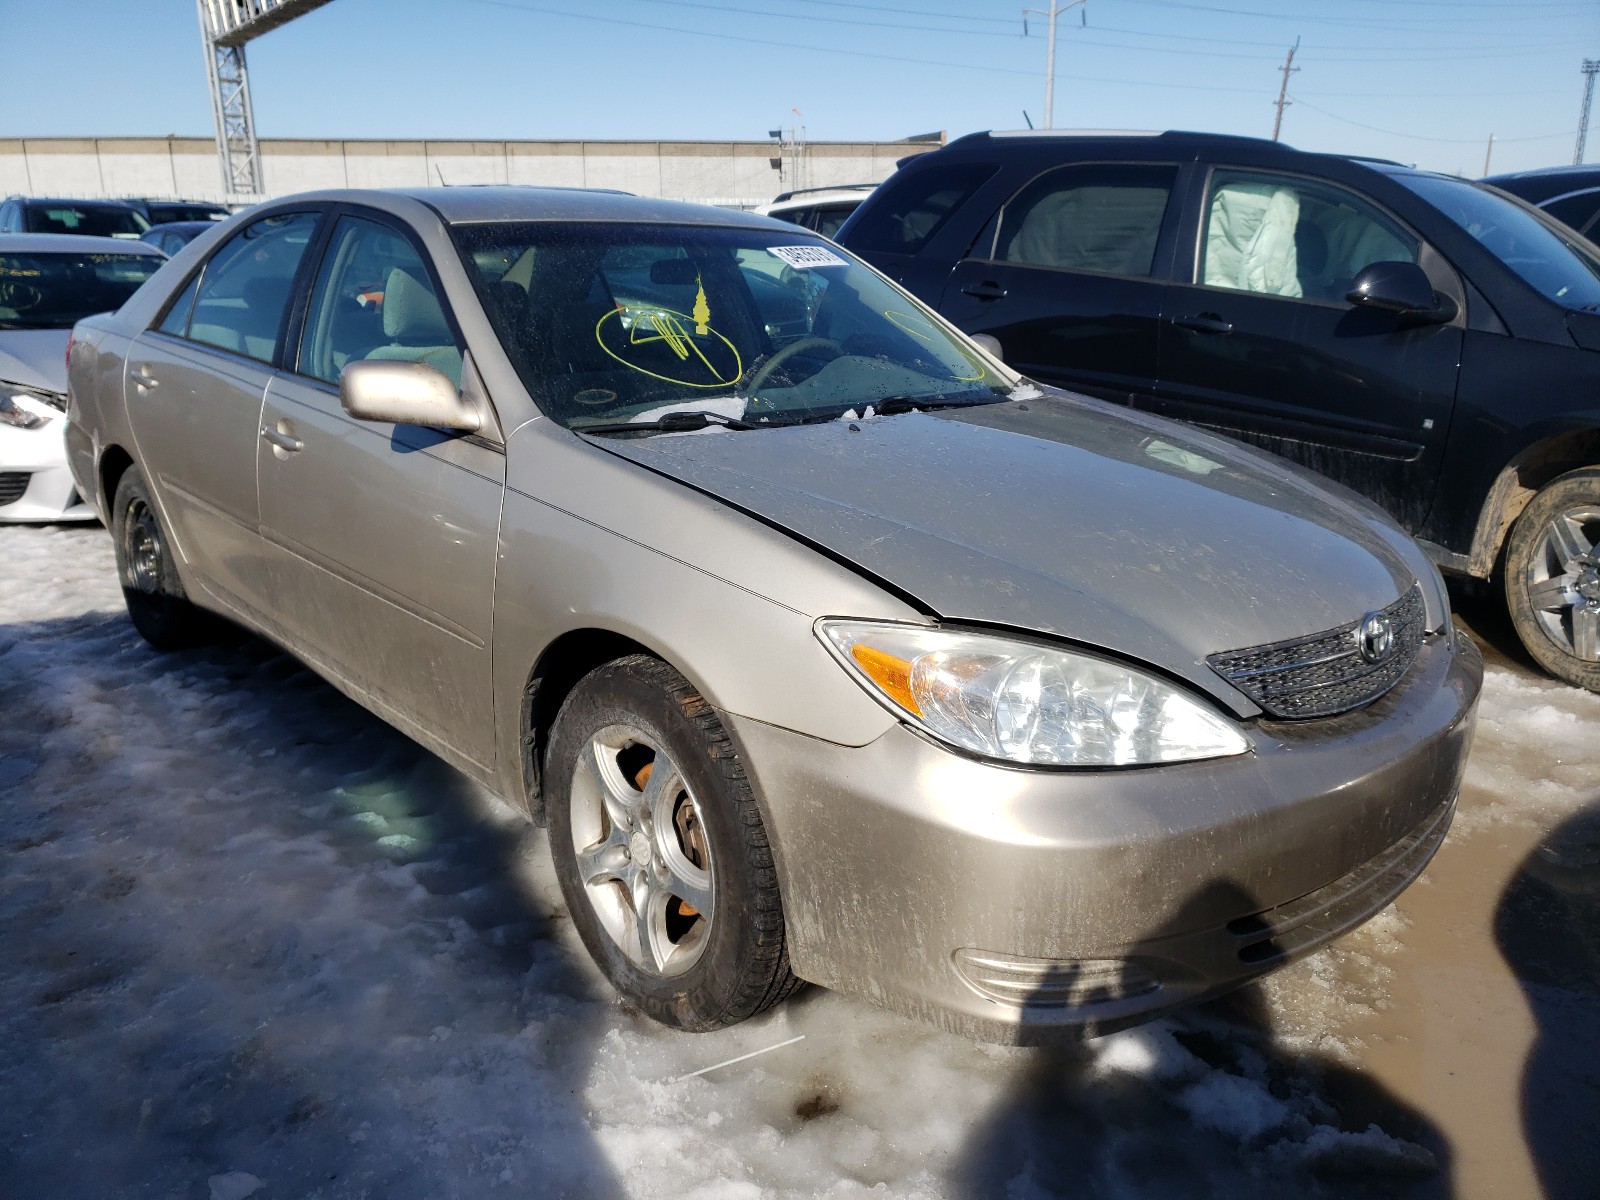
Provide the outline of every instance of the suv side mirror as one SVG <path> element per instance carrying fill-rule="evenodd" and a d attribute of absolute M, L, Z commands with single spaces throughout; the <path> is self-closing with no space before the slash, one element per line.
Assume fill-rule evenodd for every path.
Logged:
<path fill-rule="evenodd" d="M 1351 304 L 1443 324 L 1454 318 L 1457 308 L 1454 301 L 1435 292 L 1425 271 L 1415 263 L 1400 261 L 1387 261 L 1370 264 L 1356 275 L 1346 298 Z"/>
<path fill-rule="evenodd" d="M 482 423 L 480 415 L 443 373 L 436 368 L 422 363 L 388 360 L 364 360 L 347 364 L 340 374 L 340 399 L 345 410 L 357 419 L 469 432 L 478 432 Z"/>

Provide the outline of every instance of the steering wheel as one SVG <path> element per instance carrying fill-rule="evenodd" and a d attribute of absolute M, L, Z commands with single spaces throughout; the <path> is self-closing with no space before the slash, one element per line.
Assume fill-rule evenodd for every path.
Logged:
<path fill-rule="evenodd" d="M 845 352 L 842 346 L 832 339 L 811 336 L 801 338 L 777 350 L 752 373 L 746 385 L 746 392 L 752 395 L 758 393 L 775 370 L 795 356 L 807 350 L 826 348 L 837 352 L 835 357 L 843 356 Z"/>

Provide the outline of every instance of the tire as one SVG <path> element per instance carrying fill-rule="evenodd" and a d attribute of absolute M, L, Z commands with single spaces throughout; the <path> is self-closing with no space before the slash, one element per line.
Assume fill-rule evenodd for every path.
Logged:
<path fill-rule="evenodd" d="M 111 530 L 118 573 L 130 619 L 141 636 L 158 651 L 174 651 L 207 641 L 215 628 L 211 617 L 187 600 L 173 560 L 169 540 L 150 499 L 148 487 L 137 467 L 128 467 L 120 477 L 112 505 Z"/>
<path fill-rule="evenodd" d="M 1507 602 L 1515 628 L 1526 649 L 1541 666 L 1560 679 L 1600 693 L 1600 468 L 1585 468 L 1560 477 L 1540 491 L 1521 514 L 1508 537 L 1503 572 Z"/>
<path fill-rule="evenodd" d="M 736 1024 L 783 1000 L 800 986 L 789 968 L 783 911 L 770 846 L 742 764 L 716 712 L 677 671 L 649 655 L 634 655 L 605 664 L 582 679 L 568 696 L 555 721 L 546 760 L 549 836 L 554 867 L 572 920 L 592 958 L 626 1001 L 665 1025 L 689 1031 L 709 1031 Z"/>

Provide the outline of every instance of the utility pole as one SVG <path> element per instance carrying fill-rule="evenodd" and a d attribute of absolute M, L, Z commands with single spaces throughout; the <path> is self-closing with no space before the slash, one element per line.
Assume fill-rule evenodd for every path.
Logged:
<path fill-rule="evenodd" d="M 1495 137 L 1495 133 L 1491 132 L 1488 139 L 1482 175 L 1487 176 L 1490 171 L 1490 164 Z"/>
<path fill-rule="evenodd" d="M 1581 69 L 1586 78 L 1584 97 L 1581 109 L 1573 165 L 1582 164 L 1584 156 L 1587 131 L 1596 75 L 1600 70 L 1600 60 L 1585 59 Z"/>
<path fill-rule="evenodd" d="M 1083 7 L 1083 20 L 1086 25 L 1086 0 L 1071 0 L 1067 3 L 1052 3 L 1051 9 L 1045 10 L 1025 8 L 1023 12 L 1024 22 L 1024 37 L 1028 34 L 1027 18 L 1030 13 L 1048 18 L 1047 55 L 1043 129 L 1053 129 L 1053 96 L 1055 73 L 1057 20 L 1059 15 L 1076 7 Z"/>
<path fill-rule="evenodd" d="M 1297 51 L 1300 39 L 1297 37 L 1296 43 L 1289 50 L 1282 71 L 1282 80 L 1279 96 L 1276 102 L 1276 114 L 1272 137 L 1273 142 L 1279 141 L 1284 108 L 1293 102 L 1287 99 L 1287 88 L 1290 75 L 1300 69 L 1292 67 L 1293 59 Z"/>

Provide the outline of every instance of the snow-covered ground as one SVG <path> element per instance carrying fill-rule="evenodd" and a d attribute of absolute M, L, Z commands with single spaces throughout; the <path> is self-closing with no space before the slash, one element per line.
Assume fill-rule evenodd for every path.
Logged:
<path fill-rule="evenodd" d="M 1367 928 L 1227 1001 L 1068 1051 L 981 1047 L 815 988 L 765 1018 L 711 1036 L 672 1034 L 623 1008 L 586 961 L 549 878 L 539 831 L 290 660 L 254 640 L 166 657 L 148 650 L 125 620 L 103 529 L 0 527 L 0 1197 L 24 1198 L 523 1197 L 1137 1197 L 1503 1194 L 1450 1118 L 1399 1094 L 1411 1028 L 1433 1028 L 1412 964 L 1454 961 L 1448 938 L 1411 914 L 1413 893 L 1440 909 L 1437 871 Z M 1600 700 L 1505 664 L 1492 666 L 1454 844 L 1526 847 L 1600 800 Z M 1517 1089 L 1529 1033 L 1507 1050 L 1441 1040 L 1416 1078 L 1453 1076 L 1487 1053 L 1505 1056 L 1499 1087 Z M 1550 980 L 1575 1025 L 1600 1026 L 1600 1007 L 1582 985 Z M 1553 1195 L 1565 1195 L 1516 1127 L 1489 1132 L 1535 1165 Z M 695 1071 L 802 1036 L 803 1040 L 701 1075 Z M 1589 1111 L 1598 1063 L 1579 1060 Z"/>

